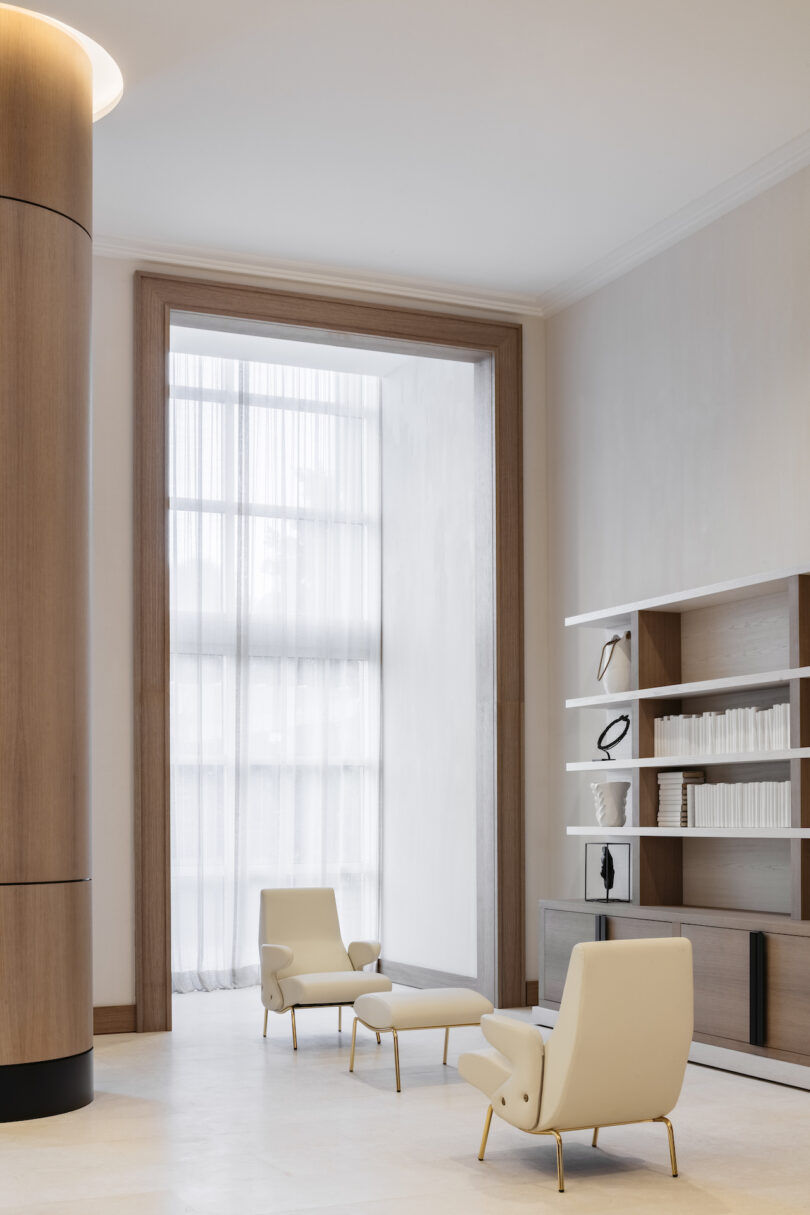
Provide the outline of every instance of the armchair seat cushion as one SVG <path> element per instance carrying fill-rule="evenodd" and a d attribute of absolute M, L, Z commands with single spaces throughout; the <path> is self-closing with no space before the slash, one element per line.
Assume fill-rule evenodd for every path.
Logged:
<path fill-rule="evenodd" d="M 466 988 L 439 988 L 435 989 L 413 989 L 385 994 L 362 995 L 355 1003 L 354 1012 L 360 1019 L 374 1030 L 409 1029 L 477 1024 L 483 1015 L 492 1012 L 493 1007 L 490 1001 L 481 994 Z"/>
<path fill-rule="evenodd" d="M 340 1004 L 353 1004 L 356 999 L 366 993 L 390 992 L 392 982 L 382 974 L 363 971 L 342 971 L 292 975 L 279 980 L 285 1008 L 296 1005 Z"/>

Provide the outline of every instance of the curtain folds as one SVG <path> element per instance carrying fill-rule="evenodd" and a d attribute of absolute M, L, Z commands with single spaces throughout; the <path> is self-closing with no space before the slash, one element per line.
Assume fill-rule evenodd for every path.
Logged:
<path fill-rule="evenodd" d="M 346 939 L 374 937 L 378 929 L 379 875 L 380 653 L 380 383 L 376 377 L 175 353 L 170 356 L 169 447 L 169 516 L 171 692 L 172 965 L 175 992 L 257 983 L 258 892 L 263 886 L 334 885 Z"/>

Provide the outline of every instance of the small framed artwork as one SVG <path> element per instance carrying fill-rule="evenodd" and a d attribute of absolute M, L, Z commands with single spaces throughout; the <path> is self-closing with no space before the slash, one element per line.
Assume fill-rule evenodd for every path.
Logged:
<path fill-rule="evenodd" d="M 585 846 L 585 899 L 589 901 L 626 903 L 631 901 L 631 846 L 629 842 L 606 843 L 588 842 Z"/>

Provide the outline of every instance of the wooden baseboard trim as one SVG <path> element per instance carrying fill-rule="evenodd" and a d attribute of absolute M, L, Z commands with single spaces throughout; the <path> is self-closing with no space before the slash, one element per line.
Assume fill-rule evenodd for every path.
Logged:
<path fill-rule="evenodd" d="M 93 1010 L 93 1031 L 94 1035 L 125 1033 L 136 1033 L 136 1005 L 132 1005 L 96 1006 Z"/>
<path fill-rule="evenodd" d="M 528 1007 L 533 1007 L 539 1003 L 539 980 L 526 980 L 525 987 L 525 992 L 524 1005 Z"/>

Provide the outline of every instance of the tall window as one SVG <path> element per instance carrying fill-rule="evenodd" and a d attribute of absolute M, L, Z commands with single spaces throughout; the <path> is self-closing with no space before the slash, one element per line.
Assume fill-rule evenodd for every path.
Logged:
<path fill-rule="evenodd" d="M 171 683 L 172 972 L 175 991 L 235 986 L 257 982 L 258 891 L 264 886 L 334 885 L 346 939 L 376 935 L 379 894 L 380 574 L 379 380 L 375 377 L 254 360 L 184 353 L 173 327 L 169 414 L 169 523 Z"/>

